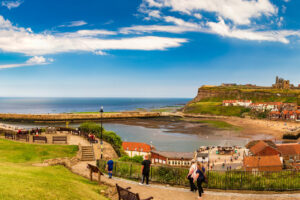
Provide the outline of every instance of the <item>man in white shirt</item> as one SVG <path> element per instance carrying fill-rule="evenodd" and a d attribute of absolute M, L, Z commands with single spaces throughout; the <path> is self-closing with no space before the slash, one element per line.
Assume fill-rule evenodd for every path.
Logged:
<path fill-rule="evenodd" d="M 192 192 L 196 192 L 197 190 L 197 188 L 194 183 L 194 178 L 196 174 L 197 168 L 197 166 L 194 159 L 190 162 L 192 163 L 190 168 L 189 171 L 188 176 L 187 174 L 187 179 L 189 179 L 190 185 L 190 189 Z"/>

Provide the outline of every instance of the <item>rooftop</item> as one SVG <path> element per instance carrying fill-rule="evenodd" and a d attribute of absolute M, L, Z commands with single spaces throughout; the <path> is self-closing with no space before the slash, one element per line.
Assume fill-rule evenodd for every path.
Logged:
<path fill-rule="evenodd" d="M 252 156 L 244 157 L 244 167 L 263 167 L 278 166 L 282 166 L 282 163 L 280 159 L 279 155 L 274 155 L 270 156 Z"/>
<path fill-rule="evenodd" d="M 277 147 L 280 152 L 284 155 L 300 155 L 300 144 L 293 143 L 291 144 L 278 144 Z"/>
<path fill-rule="evenodd" d="M 145 143 L 133 142 L 124 142 L 123 141 L 122 146 L 125 151 L 136 151 L 149 153 L 151 150 L 151 146 Z"/>
<path fill-rule="evenodd" d="M 160 151 L 152 150 L 152 152 L 160 155 L 170 159 L 170 158 L 173 159 L 193 159 L 194 157 L 194 153 L 192 152 L 174 152 Z"/>

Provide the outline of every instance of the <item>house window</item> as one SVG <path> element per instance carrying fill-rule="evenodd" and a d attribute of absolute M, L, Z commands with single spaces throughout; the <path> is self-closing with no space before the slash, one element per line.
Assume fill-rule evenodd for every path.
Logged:
<path fill-rule="evenodd" d="M 155 160 L 156 164 L 158 161 L 157 157 Z"/>

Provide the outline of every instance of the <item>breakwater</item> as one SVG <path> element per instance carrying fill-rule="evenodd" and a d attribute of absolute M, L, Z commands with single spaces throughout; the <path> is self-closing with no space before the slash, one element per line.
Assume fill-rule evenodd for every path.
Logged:
<path fill-rule="evenodd" d="M 91 121 L 96 120 L 100 120 L 101 116 L 100 113 L 84 114 L 51 114 L 16 114 L 0 113 L 0 120 L 5 121 L 26 122 L 59 122 L 68 121 L 73 122 L 91 120 Z M 167 116 L 159 112 L 116 112 L 114 113 L 103 113 L 102 116 L 103 119 L 116 119 L 137 118 L 151 118 Z"/>

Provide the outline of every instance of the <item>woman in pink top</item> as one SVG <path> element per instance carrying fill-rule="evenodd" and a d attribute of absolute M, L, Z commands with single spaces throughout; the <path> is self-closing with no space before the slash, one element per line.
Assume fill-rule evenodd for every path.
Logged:
<path fill-rule="evenodd" d="M 192 159 L 191 163 L 192 163 L 190 168 L 189 171 L 188 176 L 187 174 L 187 179 L 189 179 L 190 185 L 190 191 L 195 192 L 197 191 L 197 188 L 194 183 L 194 177 L 197 170 L 197 166 L 194 159 L 193 161 Z"/>

